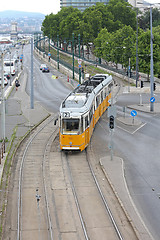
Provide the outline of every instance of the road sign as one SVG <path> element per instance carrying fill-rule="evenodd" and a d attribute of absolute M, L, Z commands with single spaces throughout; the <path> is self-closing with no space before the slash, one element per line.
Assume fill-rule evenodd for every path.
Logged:
<path fill-rule="evenodd" d="M 79 63 L 78 68 L 82 68 L 82 65 L 80 64 Z"/>
<path fill-rule="evenodd" d="M 136 110 L 132 110 L 131 112 L 131 116 L 135 117 L 137 114 Z"/>
<path fill-rule="evenodd" d="M 150 100 L 150 102 L 155 102 L 155 97 L 151 97 Z"/>

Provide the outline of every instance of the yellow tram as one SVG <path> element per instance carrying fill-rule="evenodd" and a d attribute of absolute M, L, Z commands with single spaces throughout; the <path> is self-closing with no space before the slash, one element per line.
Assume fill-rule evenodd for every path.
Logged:
<path fill-rule="evenodd" d="M 62 103 L 60 107 L 60 123 L 59 136 L 60 146 L 61 150 L 84 150 L 88 145 L 90 141 L 95 125 L 101 116 L 103 114 L 110 104 L 112 88 L 113 84 L 112 76 L 107 74 L 97 74 L 77 87 L 74 91 L 70 93 Z"/>

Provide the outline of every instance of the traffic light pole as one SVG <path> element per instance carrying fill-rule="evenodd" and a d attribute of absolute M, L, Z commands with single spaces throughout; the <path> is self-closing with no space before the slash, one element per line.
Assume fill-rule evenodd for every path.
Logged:
<path fill-rule="evenodd" d="M 114 117 L 112 114 L 109 118 L 109 122 L 110 134 L 111 138 L 110 139 L 110 144 L 111 156 L 111 160 L 113 160 L 113 136 L 114 122 Z"/>
<path fill-rule="evenodd" d="M 110 142 L 110 150 L 111 156 L 111 160 L 113 160 L 113 129 L 110 130 L 111 135 Z"/>

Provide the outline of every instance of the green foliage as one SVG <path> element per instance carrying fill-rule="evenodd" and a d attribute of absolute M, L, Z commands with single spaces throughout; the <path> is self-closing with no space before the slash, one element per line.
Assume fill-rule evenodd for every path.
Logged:
<path fill-rule="evenodd" d="M 78 34 L 80 34 L 81 41 L 88 47 L 90 42 L 94 43 L 94 52 L 97 57 L 105 59 L 108 63 L 110 61 L 117 64 L 119 63 L 126 67 L 128 66 L 129 57 L 131 62 L 131 66 L 135 69 L 136 61 L 136 14 L 137 10 L 132 8 L 132 6 L 127 2 L 123 0 L 110 0 L 108 4 L 98 3 L 96 5 L 86 9 L 82 12 L 75 8 L 71 7 L 62 8 L 56 15 L 52 14 L 46 16 L 42 24 L 42 30 L 44 35 L 50 37 L 52 40 L 57 39 L 57 35 L 59 35 L 59 40 L 66 43 L 66 47 L 72 39 L 72 33 L 74 32 L 75 42 L 77 45 Z M 150 34 L 149 30 L 150 24 L 150 10 L 143 12 L 138 11 L 140 14 L 139 18 L 138 43 L 139 65 L 139 70 L 149 74 L 150 68 Z M 153 26 L 157 26 L 153 28 L 154 38 L 154 74 L 160 74 L 159 65 L 160 61 L 159 58 L 160 54 L 159 45 L 160 27 L 158 26 L 160 23 L 160 12 L 157 8 L 152 10 L 153 22 Z"/>
<path fill-rule="evenodd" d="M 114 17 L 114 21 L 115 23 L 120 22 L 122 26 L 123 25 L 126 25 L 131 26 L 135 31 L 136 27 L 136 14 L 134 10 L 133 10 L 131 5 L 123 0 L 110 0 L 107 7 L 109 12 L 111 12 Z M 115 30 L 117 30 L 116 28 Z"/>
<path fill-rule="evenodd" d="M 146 10 L 145 9 L 144 13 L 140 13 L 142 14 L 139 16 L 139 26 L 144 30 L 146 30 L 150 28 L 150 9 Z M 157 27 L 160 23 L 160 12 L 157 8 L 153 8 L 152 11 L 152 23 L 153 27 Z"/>
<path fill-rule="evenodd" d="M 113 33 L 112 34 L 107 31 L 107 29 L 103 29 L 95 40 L 94 42 L 95 46 L 95 50 L 94 51 L 97 57 L 101 57 L 105 59 L 107 61 L 115 62 L 116 64 L 120 63 L 124 65 L 124 66 L 128 66 L 129 57 L 130 58 L 134 57 L 133 56 L 134 48 L 134 44 L 136 36 L 134 31 L 133 30 L 130 26 L 125 26 Z"/>
<path fill-rule="evenodd" d="M 149 30 L 146 32 L 142 32 L 138 39 L 139 41 L 138 49 L 139 61 L 139 70 L 143 72 L 148 73 L 149 76 L 150 70 L 150 36 L 151 34 Z M 156 33 L 154 33 L 153 46 L 153 55 L 154 69 L 154 73 L 156 74 L 160 73 L 159 67 L 160 57 L 160 45 L 159 47 L 160 39 L 160 35 Z"/>

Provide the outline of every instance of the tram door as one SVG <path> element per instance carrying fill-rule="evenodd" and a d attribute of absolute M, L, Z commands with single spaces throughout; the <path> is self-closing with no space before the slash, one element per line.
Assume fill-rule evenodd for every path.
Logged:
<path fill-rule="evenodd" d="M 85 119 L 84 123 L 85 127 L 85 146 L 88 145 L 89 141 L 89 116 L 87 113 L 85 116 L 84 114 L 84 119 Z"/>

